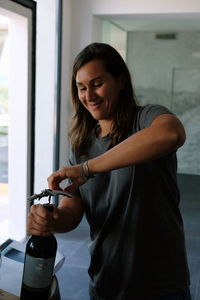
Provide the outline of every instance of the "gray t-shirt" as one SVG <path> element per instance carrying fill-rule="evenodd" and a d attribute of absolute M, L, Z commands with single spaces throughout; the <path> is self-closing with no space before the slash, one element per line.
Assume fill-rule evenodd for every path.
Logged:
<path fill-rule="evenodd" d="M 79 188 L 80 195 L 84 203 L 86 216 L 90 225 L 91 239 L 90 249 L 91 261 L 89 268 L 89 274 L 91 278 L 90 293 L 96 300 L 149 300 L 153 297 L 163 295 L 183 289 L 189 285 L 189 276 L 185 248 L 183 224 L 179 209 L 179 193 L 176 175 L 177 166 L 176 153 L 174 152 L 153 161 L 98 174 Z M 143 107 L 139 107 L 133 121 L 133 130 L 128 136 L 149 126 L 155 117 L 162 114 L 170 113 L 165 107 L 158 105 L 147 105 Z M 109 135 L 99 139 L 92 132 L 92 142 L 87 156 L 79 158 L 72 154 L 70 163 L 75 164 L 97 156 L 110 149 Z"/>

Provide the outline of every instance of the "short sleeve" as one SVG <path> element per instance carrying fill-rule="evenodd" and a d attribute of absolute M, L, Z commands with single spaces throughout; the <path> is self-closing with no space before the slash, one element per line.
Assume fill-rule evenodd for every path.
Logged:
<path fill-rule="evenodd" d="M 138 112 L 137 121 L 137 130 L 140 130 L 150 126 L 153 120 L 158 116 L 164 114 L 172 114 L 172 113 L 169 109 L 164 106 L 160 105 L 152 105 L 148 104 L 140 108 Z"/>

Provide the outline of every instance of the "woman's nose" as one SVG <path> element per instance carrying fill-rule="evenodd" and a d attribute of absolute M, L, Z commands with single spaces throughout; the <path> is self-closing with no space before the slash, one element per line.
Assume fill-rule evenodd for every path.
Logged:
<path fill-rule="evenodd" d="M 85 94 L 86 98 L 86 101 L 91 101 L 95 100 L 96 96 L 96 94 L 94 90 L 95 89 L 89 88 L 86 90 L 86 96 Z"/>

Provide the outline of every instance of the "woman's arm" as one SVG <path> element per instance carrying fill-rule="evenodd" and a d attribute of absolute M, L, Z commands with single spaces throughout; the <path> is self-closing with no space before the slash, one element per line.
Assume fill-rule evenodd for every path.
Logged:
<path fill-rule="evenodd" d="M 169 114 L 162 114 L 154 119 L 150 126 L 136 133 L 130 137 L 114 147 L 102 155 L 88 161 L 89 170 L 91 174 L 107 171 L 124 167 L 131 165 L 138 164 L 153 160 L 163 156 L 169 153 L 174 151 L 184 144 L 185 140 L 185 131 L 179 119 L 173 115 Z"/>
<path fill-rule="evenodd" d="M 67 232 L 72 230 L 77 227 L 81 220 L 84 212 L 84 207 L 82 201 L 80 197 L 74 197 L 70 198 L 66 197 L 63 197 L 58 207 L 54 207 L 53 212 L 50 212 L 41 205 L 33 205 L 29 214 L 28 219 L 28 226 L 27 230 L 30 234 L 42 236 L 47 236 L 50 234 L 57 232 Z"/>
<path fill-rule="evenodd" d="M 142 163 L 156 159 L 174 151 L 184 144 L 185 140 L 185 131 L 180 121 L 176 116 L 169 114 L 162 114 L 155 118 L 150 126 L 134 134 L 108 151 L 101 155 L 88 161 L 89 173 L 92 174 L 109 171 L 128 166 Z M 76 165 L 74 166 L 65 167 L 53 173 L 48 179 L 49 187 L 52 189 L 60 189 L 59 183 L 66 178 L 70 178 L 73 184 L 63 190 L 69 192 L 86 181 L 83 176 L 81 165 Z"/>

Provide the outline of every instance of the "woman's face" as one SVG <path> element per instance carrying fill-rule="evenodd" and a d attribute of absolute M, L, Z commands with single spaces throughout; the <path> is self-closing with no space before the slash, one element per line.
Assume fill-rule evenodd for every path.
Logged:
<path fill-rule="evenodd" d="M 81 67 L 78 71 L 76 75 L 76 82 L 78 90 L 78 95 L 79 99 L 86 109 L 90 112 L 94 119 L 99 120 L 111 120 L 114 118 L 116 107 L 118 103 L 122 86 L 121 78 L 115 78 L 109 73 L 105 69 L 103 63 L 99 60 L 92 60 Z"/>

